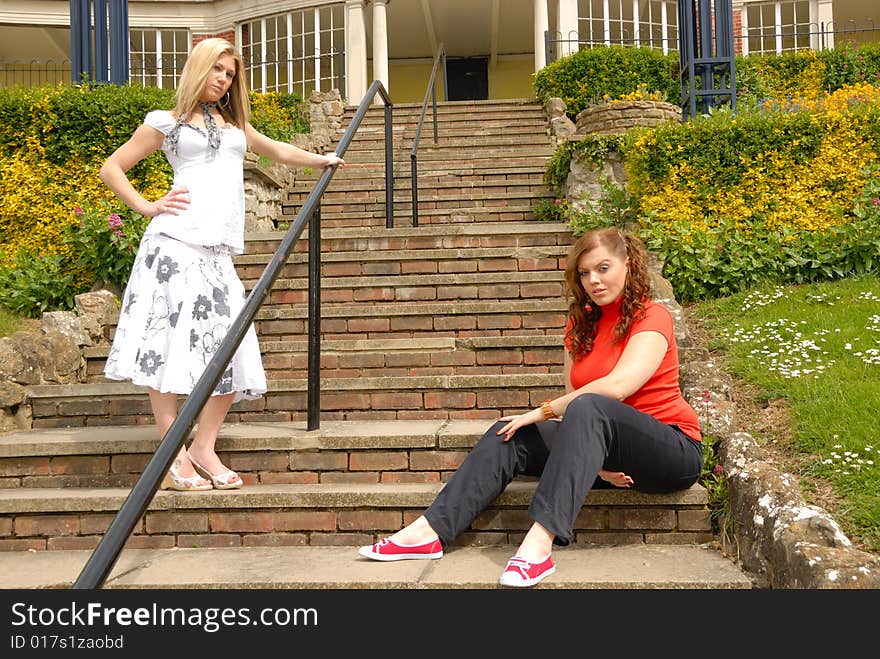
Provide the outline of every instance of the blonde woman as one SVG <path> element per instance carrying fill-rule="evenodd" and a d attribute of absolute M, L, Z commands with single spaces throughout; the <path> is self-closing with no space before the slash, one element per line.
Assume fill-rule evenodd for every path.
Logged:
<path fill-rule="evenodd" d="M 100 170 L 101 179 L 127 206 L 151 220 L 145 232 L 124 295 L 117 329 L 105 368 L 107 378 L 130 381 L 147 388 L 155 421 L 163 437 L 178 413 L 178 395 L 190 393 L 243 306 L 247 295 L 233 265 L 232 256 L 243 252 L 244 216 L 243 158 L 247 150 L 291 166 L 320 168 L 345 164 L 336 154 L 318 155 L 269 138 L 256 131 L 249 123 L 250 108 L 242 60 L 228 41 L 211 37 L 194 46 L 181 73 L 173 110 L 151 110 L 132 136 L 107 159 Z M 233 402 L 260 397 L 268 389 L 254 326 L 250 327 L 199 417 L 195 435 L 189 449 L 182 447 L 161 486 L 179 491 L 240 488 L 244 481 L 221 462 L 214 449 L 217 434 Z M 158 200 L 146 200 L 133 186 L 126 173 L 147 156 L 161 148 L 175 173 L 171 189 Z"/>
<path fill-rule="evenodd" d="M 443 556 L 443 544 L 450 545 L 519 473 L 540 477 L 528 513 L 534 522 L 500 576 L 501 585 L 529 588 L 556 571 L 551 555 L 552 544 L 567 545 L 573 540 L 573 525 L 588 492 L 595 487 L 629 487 L 644 492 L 668 492 L 688 488 L 698 480 L 702 464 L 701 434 L 697 415 L 681 394 L 678 377 L 678 357 L 670 312 L 651 298 L 645 246 L 636 236 L 611 228 L 591 231 L 576 241 L 567 255 L 565 278 L 570 300 L 564 359 L 566 393 L 526 413 L 503 417 L 485 433 L 424 514 L 403 529 L 373 545 L 359 548 L 360 555 L 374 560 L 435 559 Z"/>

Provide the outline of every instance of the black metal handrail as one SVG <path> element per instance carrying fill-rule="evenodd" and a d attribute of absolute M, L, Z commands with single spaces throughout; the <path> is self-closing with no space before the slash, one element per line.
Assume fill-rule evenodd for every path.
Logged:
<path fill-rule="evenodd" d="M 319 202 L 336 170 L 334 165 L 324 171 L 246 300 L 245 304 L 187 399 L 150 460 L 73 585 L 73 589 L 93 589 L 101 586 L 116 562 L 124 544 L 143 515 L 201 411 L 227 367 L 304 228 L 305 222 L 310 222 L 309 269 L 309 381 L 308 430 L 317 429 L 319 407 L 314 404 L 318 391 L 319 359 L 311 352 L 319 347 L 320 317 L 319 309 L 320 257 Z M 392 105 L 387 92 L 380 81 L 375 80 L 369 88 L 350 124 L 336 148 L 336 154 L 343 156 L 376 94 L 381 96 L 385 104 L 386 166 L 386 211 L 390 217 L 393 212 L 391 151 Z"/>
<path fill-rule="evenodd" d="M 438 144 L 438 130 L 436 88 L 436 75 L 441 59 L 443 67 L 444 98 L 448 98 L 446 67 L 446 52 L 443 44 L 441 42 L 434 57 L 433 66 L 425 94 L 410 156 L 411 160 L 412 215 L 413 219 L 413 227 L 418 226 L 418 194 L 417 171 L 417 153 L 428 102 L 429 94 L 432 101 L 433 129 L 434 144 Z"/>

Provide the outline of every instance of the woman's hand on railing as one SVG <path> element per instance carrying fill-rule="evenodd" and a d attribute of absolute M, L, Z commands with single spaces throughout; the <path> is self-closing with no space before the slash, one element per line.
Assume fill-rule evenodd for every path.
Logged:
<path fill-rule="evenodd" d="M 341 158 L 334 152 L 324 154 L 326 161 L 324 168 L 330 167 L 336 165 L 341 166 L 345 166 L 345 161 Z"/>

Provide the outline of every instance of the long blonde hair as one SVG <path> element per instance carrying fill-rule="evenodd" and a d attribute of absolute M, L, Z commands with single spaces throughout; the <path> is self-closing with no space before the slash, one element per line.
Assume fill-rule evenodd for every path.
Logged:
<path fill-rule="evenodd" d="M 565 282 L 567 296 L 570 300 L 569 313 L 572 323 L 566 335 L 566 343 L 573 358 L 579 359 L 591 351 L 597 331 L 597 325 L 602 313 L 601 307 L 591 303 L 589 296 L 583 286 L 578 270 L 578 263 L 581 255 L 601 246 L 622 260 L 628 259 L 626 280 L 621 296 L 620 318 L 615 328 L 615 343 L 624 340 L 634 321 L 645 316 L 645 302 L 651 299 L 651 282 L 647 267 L 647 253 L 643 242 L 637 237 L 625 231 L 610 227 L 591 231 L 579 238 L 572 246 L 566 258 Z"/>
<path fill-rule="evenodd" d="M 176 92 L 174 113 L 177 117 L 190 115 L 197 106 L 206 85 L 211 69 L 222 55 L 232 55 L 235 61 L 235 75 L 227 93 L 218 103 L 218 108 L 225 120 L 243 129 L 249 120 L 250 112 L 250 104 L 242 60 L 230 42 L 221 38 L 208 38 L 198 43 L 191 51 L 182 70 Z"/>

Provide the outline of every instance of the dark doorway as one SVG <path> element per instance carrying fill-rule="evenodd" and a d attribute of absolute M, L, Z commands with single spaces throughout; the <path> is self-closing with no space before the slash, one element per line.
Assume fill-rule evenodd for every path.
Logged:
<path fill-rule="evenodd" d="M 458 100 L 486 100 L 488 96 L 488 57 L 471 57 L 465 58 L 447 59 L 446 65 L 447 83 L 447 100 L 453 101 Z"/>

